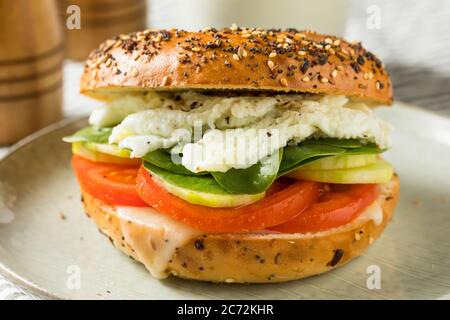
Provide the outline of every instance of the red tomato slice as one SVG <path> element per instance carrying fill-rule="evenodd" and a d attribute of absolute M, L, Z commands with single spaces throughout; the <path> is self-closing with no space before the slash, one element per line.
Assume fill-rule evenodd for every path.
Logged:
<path fill-rule="evenodd" d="M 293 219 L 283 224 L 270 228 L 270 230 L 286 233 L 300 233 L 321 231 L 347 224 L 356 218 L 369 206 L 376 200 L 379 195 L 379 189 L 377 184 L 366 184 L 364 185 L 330 185 L 330 189 L 322 193 L 319 197 L 318 201 L 310 206 L 307 210 L 298 215 Z"/>
<path fill-rule="evenodd" d="M 75 171 L 80 184 L 83 190 L 94 197 L 106 203 L 114 205 L 135 206 L 149 206 L 139 196 L 136 189 L 136 179 L 139 167 L 133 166 L 128 166 L 112 164 L 99 163 L 90 161 L 78 156 L 74 155 L 72 159 L 72 165 Z"/>
<path fill-rule="evenodd" d="M 151 206 L 175 219 L 183 222 L 193 227 L 204 231 L 213 232 L 241 232 L 261 230 L 271 226 L 278 225 L 292 219 L 306 209 L 311 203 L 315 201 L 318 194 L 319 184 L 315 182 L 303 181 L 294 181 L 281 191 L 276 190 L 274 193 L 257 202 L 244 206 L 233 208 L 211 208 L 204 206 L 189 203 L 171 194 L 156 183 L 154 181 L 149 173 L 145 168 L 141 167 L 137 179 L 137 186 L 139 195 Z"/>

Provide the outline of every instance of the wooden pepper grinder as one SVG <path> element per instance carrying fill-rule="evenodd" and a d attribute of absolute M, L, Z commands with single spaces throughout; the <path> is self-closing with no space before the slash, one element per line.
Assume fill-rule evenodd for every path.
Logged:
<path fill-rule="evenodd" d="M 66 43 L 67 41 L 66 57 L 75 60 L 85 60 L 93 49 L 97 48 L 100 43 L 109 38 L 116 35 L 130 32 L 143 30 L 146 26 L 146 16 L 147 0 L 58 0 L 61 15 L 64 27 L 66 20 L 70 15 L 70 11 L 68 14 L 68 7 L 74 5 L 78 6 L 80 15 L 80 28 L 69 29 L 65 27 Z"/>
<path fill-rule="evenodd" d="M 59 20 L 57 6 L 55 0 L 0 0 L 0 145 L 10 144 L 47 125 L 60 119 L 62 102 L 62 64 L 64 52 L 63 33 Z"/>

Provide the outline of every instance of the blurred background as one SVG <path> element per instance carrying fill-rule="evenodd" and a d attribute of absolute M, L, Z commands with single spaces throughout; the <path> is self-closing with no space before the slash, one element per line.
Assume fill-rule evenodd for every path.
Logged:
<path fill-rule="evenodd" d="M 83 63 L 89 52 L 103 40 L 113 35 L 148 28 L 167 28 L 176 27 L 194 31 L 206 27 L 225 27 L 235 23 L 240 26 L 310 29 L 320 32 L 343 36 L 351 40 L 362 40 L 365 47 L 374 52 L 385 62 L 393 78 L 396 99 L 416 105 L 450 117 L 450 0 L 421 0 L 279 0 L 275 1 L 257 0 L 0 0 L 0 147 L 0 153 L 6 151 L 8 146 L 29 134 L 60 119 L 88 114 L 99 103 L 82 96 L 78 92 Z"/>

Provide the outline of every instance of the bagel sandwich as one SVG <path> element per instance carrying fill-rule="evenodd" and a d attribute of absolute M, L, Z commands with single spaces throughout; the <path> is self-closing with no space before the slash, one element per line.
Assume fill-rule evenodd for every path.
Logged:
<path fill-rule="evenodd" d="M 399 197 L 399 179 L 392 165 L 382 158 L 382 153 L 391 148 L 391 125 L 373 113 L 374 107 L 393 104 L 393 92 L 391 80 L 382 62 L 358 43 L 309 31 L 245 28 L 233 27 L 219 30 L 211 28 L 196 32 L 181 30 L 150 30 L 120 35 L 103 43 L 89 55 L 81 79 L 81 92 L 104 103 L 89 116 L 89 125 L 63 140 L 72 144 L 72 165 L 79 183 L 86 213 L 117 248 L 144 265 L 154 277 L 162 279 L 171 275 L 194 280 L 231 283 L 264 283 L 289 281 L 329 271 L 361 255 L 381 234 L 392 217 Z"/>

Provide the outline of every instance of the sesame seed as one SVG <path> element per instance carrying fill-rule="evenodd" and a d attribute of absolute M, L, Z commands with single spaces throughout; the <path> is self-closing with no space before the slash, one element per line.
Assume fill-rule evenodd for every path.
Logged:
<path fill-rule="evenodd" d="M 359 233 L 355 233 L 355 235 L 354 236 L 356 241 L 358 241 L 362 238 L 361 237 Z"/>
<path fill-rule="evenodd" d="M 205 248 L 205 246 L 203 240 L 199 239 L 197 239 L 194 243 L 195 248 L 198 250 L 204 250 Z"/>
<path fill-rule="evenodd" d="M 139 59 L 140 55 L 139 51 L 136 51 L 133 56 L 133 60 L 137 61 Z"/>
<path fill-rule="evenodd" d="M 369 73 L 364 73 L 363 78 L 366 80 L 370 79 L 369 78 Z"/>
<path fill-rule="evenodd" d="M 239 28 L 238 27 L 234 22 L 230 28 L 231 31 L 235 31 Z"/>
<path fill-rule="evenodd" d="M 369 244 L 372 244 L 374 240 L 374 238 L 372 237 L 370 237 L 369 242 Z"/>
<path fill-rule="evenodd" d="M 190 49 L 192 50 L 190 51 L 197 52 L 198 52 L 202 49 L 199 47 L 194 47 Z"/>
<path fill-rule="evenodd" d="M 337 70 L 333 70 L 331 73 L 331 76 L 334 78 L 336 78 L 338 73 Z"/>
<path fill-rule="evenodd" d="M 310 80 L 311 79 L 307 76 L 306 76 L 302 78 L 302 81 L 305 82 L 309 82 Z"/>
<path fill-rule="evenodd" d="M 107 50 L 111 49 L 115 42 L 114 40 L 107 40 L 106 42 L 106 46 L 104 47 L 104 51 L 109 51 Z"/>
<path fill-rule="evenodd" d="M 288 80 L 287 82 L 286 78 L 281 78 L 280 81 L 280 83 L 285 87 L 289 86 L 288 85 Z"/>
<path fill-rule="evenodd" d="M 304 51 L 298 51 L 298 55 L 302 56 L 306 55 L 306 52 Z"/>
<path fill-rule="evenodd" d="M 361 69 L 360 65 L 356 62 L 352 62 L 351 64 L 350 62 L 350 65 L 353 69 L 355 72 L 355 73 L 359 73 L 361 70 Z"/>
<path fill-rule="evenodd" d="M 331 48 L 331 44 L 330 46 L 329 44 L 325 46 L 325 50 L 330 50 Z"/>
<path fill-rule="evenodd" d="M 318 56 L 317 62 L 321 65 L 323 65 L 327 63 L 328 61 L 328 56 L 324 54 L 322 54 Z"/>
<path fill-rule="evenodd" d="M 341 41 L 338 39 L 339 40 L 335 40 L 333 44 L 333 45 L 337 46 L 340 45 Z"/>
<path fill-rule="evenodd" d="M 304 57 L 303 62 L 300 67 L 300 71 L 304 74 L 309 69 L 311 65 L 311 63 L 306 57 L 305 59 Z"/>
<path fill-rule="evenodd" d="M 108 59 L 105 64 L 106 68 L 107 67 L 111 66 L 112 62 L 112 60 L 110 59 Z"/>
<path fill-rule="evenodd" d="M 232 278 L 229 278 L 224 281 L 227 283 L 233 283 L 236 281 Z"/>
<path fill-rule="evenodd" d="M 324 77 L 323 76 L 320 80 L 321 83 L 328 83 L 329 82 L 328 78 Z"/>
<path fill-rule="evenodd" d="M 104 56 L 98 60 L 95 64 L 94 67 L 97 67 L 101 64 L 108 60 L 108 57 L 106 56 Z"/>
<path fill-rule="evenodd" d="M 277 53 L 274 51 L 272 51 L 269 55 L 270 58 L 273 58 L 277 56 Z"/>
<path fill-rule="evenodd" d="M 293 42 L 293 40 L 287 37 L 286 36 L 285 40 L 287 43 L 292 44 Z"/>
<path fill-rule="evenodd" d="M 235 60 L 239 61 L 240 59 L 239 55 L 237 54 L 233 54 L 233 56 L 232 56 L 234 60 Z"/>
<path fill-rule="evenodd" d="M 333 43 L 332 39 L 328 38 L 326 38 L 325 37 L 324 42 L 328 44 L 332 44 Z"/>
<path fill-rule="evenodd" d="M 253 35 L 248 33 L 245 33 L 241 34 L 241 37 L 246 38 L 248 38 L 252 36 Z"/>
<path fill-rule="evenodd" d="M 362 57 L 361 55 L 357 57 L 357 63 L 361 65 L 364 65 L 365 61 L 364 57 Z"/>
<path fill-rule="evenodd" d="M 120 40 L 117 40 L 113 46 L 113 48 L 117 48 L 122 45 L 123 41 L 122 43 L 122 40 L 118 39 Z"/>
<path fill-rule="evenodd" d="M 237 52 L 238 57 L 241 58 L 243 55 L 243 50 L 244 50 L 242 46 L 239 46 Z"/>
<path fill-rule="evenodd" d="M 376 81 L 376 89 L 379 90 L 381 89 L 381 86 L 379 81 Z"/>
<path fill-rule="evenodd" d="M 267 65 L 268 63 L 268 67 L 272 70 L 273 70 L 275 66 L 273 61 L 269 60 L 268 59 Z"/>
<path fill-rule="evenodd" d="M 139 73 L 138 69 L 136 67 L 132 67 L 131 71 L 131 75 L 134 77 L 136 77 Z"/>

